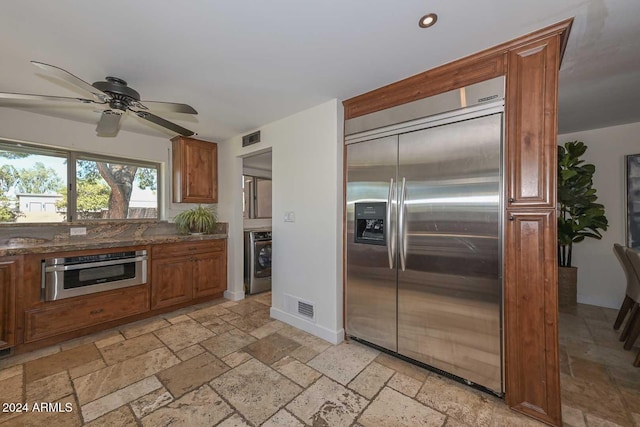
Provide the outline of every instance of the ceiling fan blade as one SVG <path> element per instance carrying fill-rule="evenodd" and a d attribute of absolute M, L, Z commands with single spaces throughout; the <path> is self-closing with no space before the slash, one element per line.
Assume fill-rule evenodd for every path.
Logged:
<path fill-rule="evenodd" d="M 191 136 L 195 134 L 194 132 L 187 129 L 148 112 L 144 111 L 139 111 L 131 110 L 139 117 L 146 120 L 175 132 L 184 136 Z"/>
<path fill-rule="evenodd" d="M 118 133 L 122 116 L 122 112 L 118 111 L 110 110 L 104 110 L 96 129 L 97 136 L 110 137 L 114 136 Z"/>
<path fill-rule="evenodd" d="M 149 101 L 137 101 L 134 106 L 141 109 L 146 110 L 157 112 L 166 112 L 177 113 L 194 114 L 198 114 L 196 110 L 192 107 L 186 104 L 180 103 L 163 102 Z"/>
<path fill-rule="evenodd" d="M 112 99 L 110 96 L 74 75 L 63 69 L 55 66 L 35 61 L 31 61 L 32 64 L 49 73 L 94 95 L 97 101 L 104 103 L 108 102 Z"/>
<path fill-rule="evenodd" d="M 43 101 L 66 102 L 71 102 L 94 103 L 101 103 L 96 101 L 88 99 L 82 98 L 65 97 L 55 96 L 38 95 L 30 94 L 8 93 L 4 93 L 0 92 L 0 100 L 4 99 L 8 100 L 29 101 Z"/>

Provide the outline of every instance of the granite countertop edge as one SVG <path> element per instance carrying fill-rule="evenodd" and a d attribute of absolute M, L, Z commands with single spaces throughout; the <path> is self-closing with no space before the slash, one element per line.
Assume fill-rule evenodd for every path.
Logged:
<path fill-rule="evenodd" d="M 23 243 L 7 245 L 0 245 L 0 256 L 13 256 L 68 251 L 85 250 L 105 248 L 106 249 L 120 247 L 155 244 L 225 239 L 229 238 L 225 232 L 221 234 L 197 235 L 166 235 L 135 237 L 121 238 L 96 238 L 92 239 L 72 238 L 62 241 L 53 241 L 34 243 Z"/>

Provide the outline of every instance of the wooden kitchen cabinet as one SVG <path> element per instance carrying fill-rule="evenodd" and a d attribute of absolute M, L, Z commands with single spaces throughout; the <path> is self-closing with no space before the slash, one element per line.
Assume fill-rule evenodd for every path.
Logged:
<path fill-rule="evenodd" d="M 176 243 L 152 246 L 152 270 L 151 299 L 152 309 L 170 306 L 186 302 L 196 298 L 211 296 L 221 296 L 226 287 L 226 239 Z"/>
<path fill-rule="evenodd" d="M 6 258 L 0 258 L 0 349 L 11 347 L 15 344 L 15 295 L 18 278 L 21 273 L 21 259 L 18 257 L 10 257 Z"/>
<path fill-rule="evenodd" d="M 217 144 L 186 137 L 179 136 L 172 139 L 173 167 L 173 202 L 180 203 L 217 203 L 218 199 L 217 176 Z"/>

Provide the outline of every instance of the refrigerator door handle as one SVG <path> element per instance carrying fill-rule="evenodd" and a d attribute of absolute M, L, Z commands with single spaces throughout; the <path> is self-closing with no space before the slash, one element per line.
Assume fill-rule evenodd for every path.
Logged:
<path fill-rule="evenodd" d="M 399 232 L 399 250 L 400 266 L 402 271 L 405 271 L 406 259 L 406 223 L 405 225 L 406 219 L 405 207 L 406 189 L 406 180 L 403 176 L 402 183 L 400 193 L 400 197 L 398 209 L 399 209 L 399 220 L 398 218 L 399 226 L 398 230 Z"/>
<path fill-rule="evenodd" d="M 387 240 L 386 244 L 387 248 L 389 264 L 389 268 L 392 269 L 394 268 L 394 247 L 393 242 L 394 238 L 391 225 L 392 207 L 392 203 L 394 199 L 395 194 L 394 189 L 394 179 L 391 177 L 390 181 L 386 211 L 386 217 L 384 226 L 387 234 Z"/>

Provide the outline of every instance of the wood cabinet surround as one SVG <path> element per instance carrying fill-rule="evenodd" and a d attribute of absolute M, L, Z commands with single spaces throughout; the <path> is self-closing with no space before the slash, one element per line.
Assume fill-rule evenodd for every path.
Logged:
<path fill-rule="evenodd" d="M 15 323 L 16 309 L 15 292 L 17 285 L 21 277 L 21 270 L 22 266 L 21 257 L 8 257 L 0 259 L 0 349 L 10 347 L 15 344 Z"/>
<path fill-rule="evenodd" d="M 504 309 L 505 401 L 511 408 L 551 425 L 562 426 L 558 354 L 558 329 L 556 225 L 557 92 L 559 67 L 573 19 L 569 19 L 470 56 L 344 101 L 345 120 L 413 101 L 502 75 L 506 75 L 505 116 L 505 202 Z"/>
<path fill-rule="evenodd" d="M 172 148 L 173 202 L 180 203 L 217 203 L 218 198 L 217 173 L 217 144 L 186 137 L 179 136 L 172 139 Z"/>
<path fill-rule="evenodd" d="M 44 258 L 88 255 L 104 253 L 105 249 L 73 251 L 0 258 L 0 291 L 3 298 L 0 305 L 0 319 L 15 319 L 15 326 L 3 321 L 0 338 L 0 348 L 13 347 L 16 354 L 56 343 L 193 304 L 221 297 L 226 287 L 226 239 L 205 240 L 124 247 L 111 247 L 108 251 L 119 252 L 146 249 L 149 255 L 147 283 L 140 285 L 53 301 L 43 301 L 41 297 L 41 263 Z M 6 307 L 14 310 L 8 301 L 16 301 L 14 314 L 8 314 Z M 9 300 L 3 297 L 10 294 Z"/>

